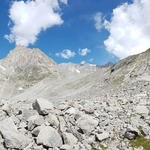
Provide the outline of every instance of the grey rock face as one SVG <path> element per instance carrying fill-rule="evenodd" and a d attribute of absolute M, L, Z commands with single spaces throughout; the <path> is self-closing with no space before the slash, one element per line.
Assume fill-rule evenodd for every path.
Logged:
<path fill-rule="evenodd" d="M 18 132 L 16 127 L 11 118 L 7 118 L 9 119 L 6 119 L 0 122 L 0 132 L 2 135 L 4 139 L 5 144 L 7 148 L 18 149 L 22 150 L 23 149 L 29 144 L 29 142 L 27 138 L 22 134 Z"/>
<path fill-rule="evenodd" d="M 33 105 L 33 108 L 37 110 L 40 115 L 47 115 L 51 109 L 52 111 L 53 109 L 53 104 L 47 100 L 43 98 L 38 98 L 40 99 L 37 99 Z"/>
<path fill-rule="evenodd" d="M 41 128 L 37 138 L 37 144 L 41 144 L 47 147 L 53 147 L 51 148 L 57 147 L 61 147 L 62 145 L 62 139 L 58 132 L 53 128 L 49 126 L 46 126 Z"/>

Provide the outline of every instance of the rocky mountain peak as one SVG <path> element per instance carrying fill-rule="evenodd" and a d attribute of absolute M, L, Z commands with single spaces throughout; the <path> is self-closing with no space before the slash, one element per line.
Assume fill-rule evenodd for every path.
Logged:
<path fill-rule="evenodd" d="M 34 49 L 27 48 L 23 46 L 17 46 L 15 49 L 11 50 L 7 57 L 5 59 L 1 60 L 1 64 L 5 67 L 9 69 L 12 68 L 14 69 L 10 71 L 17 72 L 19 71 L 17 70 L 23 71 L 27 69 L 27 68 L 31 71 L 33 66 L 37 68 L 38 68 L 38 70 L 48 71 L 52 71 L 50 70 L 56 68 L 57 65 L 55 61 L 54 61 L 46 55 L 39 49 L 34 48 Z"/>
<path fill-rule="evenodd" d="M 35 48 L 31 49 L 24 46 L 17 46 L 17 47 L 10 51 L 10 52 L 6 58 L 1 60 L 0 61 L 0 76 L 3 75 L 3 79 L 5 76 L 6 80 L 8 78 L 18 81 L 23 80 L 30 81 L 31 83 L 35 81 L 39 81 L 46 77 L 50 75 L 53 75 L 58 73 L 58 70 L 57 63 L 46 55 L 39 49 Z"/>

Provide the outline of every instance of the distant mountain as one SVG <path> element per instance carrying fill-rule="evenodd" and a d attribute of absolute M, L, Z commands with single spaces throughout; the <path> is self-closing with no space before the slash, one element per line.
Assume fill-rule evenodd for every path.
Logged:
<path fill-rule="evenodd" d="M 112 62 L 109 62 L 103 65 L 95 65 L 99 68 L 101 68 L 110 67 L 114 65 Z"/>
<path fill-rule="evenodd" d="M 94 72 L 97 71 L 98 67 L 97 69 L 96 65 L 90 64 L 80 64 L 66 63 L 62 63 L 60 64 L 59 65 L 59 70 L 63 70 L 61 71 L 65 70 L 71 73 L 85 74 L 89 74 Z"/>
<path fill-rule="evenodd" d="M 8 78 L 11 76 L 17 76 L 21 78 L 23 77 L 24 79 L 29 80 L 33 79 L 32 80 L 36 79 L 43 78 L 47 75 L 50 74 L 57 72 L 58 70 L 56 62 L 43 53 L 41 50 L 37 49 L 30 49 L 23 46 L 17 46 L 14 50 L 10 51 L 10 52 L 6 58 L 2 60 L 0 60 L 0 69 L 1 73 L 5 74 L 7 77 Z"/>
<path fill-rule="evenodd" d="M 15 49 L 11 50 L 7 57 L 1 60 L 0 61 L 0 78 L 1 82 L 3 82 L 3 80 L 9 82 L 7 86 L 8 90 L 11 86 L 15 86 L 17 88 L 22 89 L 22 87 L 25 88 L 27 88 L 35 84 L 40 81 L 46 77 L 50 76 L 53 77 L 57 77 L 58 75 L 58 66 L 55 61 L 50 58 L 41 51 L 42 50 L 36 49 L 30 49 L 23 46 L 17 46 Z M 6 86 L 6 82 L 5 83 Z M 1 84 L 2 87 L 2 83 Z"/>

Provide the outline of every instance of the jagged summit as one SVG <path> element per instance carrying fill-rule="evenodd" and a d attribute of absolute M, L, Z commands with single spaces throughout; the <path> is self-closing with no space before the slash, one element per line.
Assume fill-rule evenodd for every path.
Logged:
<path fill-rule="evenodd" d="M 19 84 L 17 87 L 21 85 L 20 84 L 25 85 L 27 84 L 29 86 L 41 80 L 50 75 L 56 76 L 58 72 L 58 67 L 56 62 L 43 53 L 40 49 L 34 48 L 33 49 L 27 48 L 24 46 L 17 46 L 15 49 L 11 50 L 7 57 L 4 59 L 0 60 L 0 75 L 1 79 L 10 80 L 16 82 L 16 84 Z"/>
<path fill-rule="evenodd" d="M 55 61 L 54 61 L 46 55 L 39 49 L 34 48 L 34 49 L 27 48 L 23 46 L 17 46 L 15 49 L 11 50 L 7 57 L 4 59 L 0 61 L 1 65 L 11 74 L 16 73 L 30 73 L 39 72 L 37 73 L 44 72 L 52 72 L 57 71 L 57 65 Z"/>

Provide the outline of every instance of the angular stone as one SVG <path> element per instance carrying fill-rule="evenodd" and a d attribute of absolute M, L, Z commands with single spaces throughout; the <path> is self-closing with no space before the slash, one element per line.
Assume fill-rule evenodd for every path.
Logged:
<path fill-rule="evenodd" d="M 32 124 L 35 126 L 39 126 L 43 124 L 44 122 L 43 116 L 41 116 L 38 114 L 34 116 L 31 116 L 28 120 L 28 122 L 31 122 L 32 120 Z"/>
<path fill-rule="evenodd" d="M 99 142 L 100 140 L 100 142 L 109 138 L 110 137 L 108 132 L 104 132 L 101 134 L 96 134 L 96 138 L 97 138 Z"/>
<path fill-rule="evenodd" d="M 72 150 L 73 149 L 72 146 L 68 145 L 64 144 L 66 145 L 62 145 L 60 149 L 61 150 Z"/>
<path fill-rule="evenodd" d="M 88 134 L 89 133 L 96 128 L 94 127 L 97 127 L 98 123 L 98 121 L 94 118 L 92 118 L 94 117 L 87 115 L 83 115 L 85 116 L 81 116 L 77 121 L 78 128 L 79 126 L 83 131 L 83 132 Z"/>
<path fill-rule="evenodd" d="M 68 145 L 72 146 L 77 144 L 78 140 L 72 133 L 68 133 L 67 132 L 63 133 L 63 135 L 64 143 Z"/>
<path fill-rule="evenodd" d="M 128 140 L 132 140 L 136 138 L 139 134 L 139 133 L 138 129 L 134 129 L 133 127 L 128 127 L 124 135 L 124 137 L 128 139 Z"/>
<path fill-rule="evenodd" d="M 0 110 L 0 121 L 6 118 L 7 115 L 4 111 Z"/>
<path fill-rule="evenodd" d="M 49 111 L 54 109 L 53 104 L 47 100 L 43 98 L 38 98 L 40 99 L 36 99 L 35 103 L 33 103 L 33 108 L 37 110 L 40 115 L 46 115 L 50 112 Z"/>
<path fill-rule="evenodd" d="M 45 127 L 43 126 L 40 131 L 37 138 L 37 144 L 41 144 L 47 147 L 52 147 L 50 148 L 57 147 L 61 147 L 63 143 L 62 140 L 62 139 L 58 132 L 53 128 L 49 126 L 45 126 Z"/>
<path fill-rule="evenodd" d="M 25 136 L 20 133 L 19 132 L 16 127 L 12 119 L 11 118 L 7 118 L 9 119 L 6 119 L 0 122 L 0 132 L 2 135 L 4 139 L 5 145 L 8 148 L 17 149 L 21 149 L 21 150 L 25 148 L 29 143 L 29 142 Z"/>
<path fill-rule="evenodd" d="M 59 126 L 59 122 L 56 116 L 52 114 L 49 114 L 46 119 L 47 122 L 48 120 L 48 122 L 51 126 L 55 126 L 58 127 Z"/>
<path fill-rule="evenodd" d="M 63 117 L 61 116 L 58 117 L 58 118 L 60 125 L 60 130 L 61 132 L 65 132 L 67 128 L 66 125 L 66 123 Z"/>
<path fill-rule="evenodd" d="M 34 128 L 32 132 L 32 135 L 36 137 L 37 137 L 42 127 L 43 126 L 39 126 L 35 128 Z"/>
<path fill-rule="evenodd" d="M 76 109 L 72 107 L 65 111 L 66 114 L 72 115 L 76 113 Z"/>
<path fill-rule="evenodd" d="M 34 129 L 35 125 L 32 121 L 31 119 L 28 123 L 28 130 L 31 131 Z"/>

